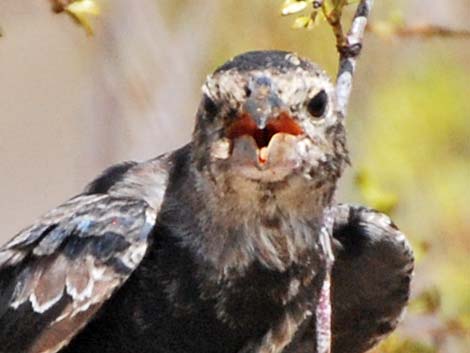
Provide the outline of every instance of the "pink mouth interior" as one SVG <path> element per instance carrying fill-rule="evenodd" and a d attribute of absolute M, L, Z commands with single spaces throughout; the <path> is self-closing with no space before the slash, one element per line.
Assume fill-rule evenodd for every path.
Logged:
<path fill-rule="evenodd" d="M 260 130 L 250 115 L 244 114 L 237 119 L 229 128 L 227 134 L 227 138 L 234 139 L 246 135 L 253 137 L 258 148 L 260 149 L 268 146 L 271 139 L 276 133 L 283 133 L 290 134 L 295 136 L 303 134 L 303 130 L 301 128 L 292 118 L 288 113 L 282 113 L 277 117 L 269 120 L 265 128 Z"/>

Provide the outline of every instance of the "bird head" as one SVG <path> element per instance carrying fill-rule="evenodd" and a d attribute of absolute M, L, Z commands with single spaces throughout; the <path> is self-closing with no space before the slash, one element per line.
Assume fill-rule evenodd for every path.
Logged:
<path fill-rule="evenodd" d="M 343 122 L 336 112 L 334 86 L 323 70 L 311 62 L 292 53 L 279 51 L 259 51 L 242 54 L 224 64 L 208 77 L 202 88 L 203 96 L 198 112 L 196 126 L 193 137 L 196 165 L 212 174 L 223 173 L 263 183 L 279 182 L 291 177 L 296 176 L 309 180 L 335 176 L 335 180 L 340 175 L 347 157 Z"/>

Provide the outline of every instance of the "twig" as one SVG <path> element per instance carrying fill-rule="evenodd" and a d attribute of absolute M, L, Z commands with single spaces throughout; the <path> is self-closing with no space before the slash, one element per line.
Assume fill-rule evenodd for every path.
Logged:
<path fill-rule="evenodd" d="M 339 55 L 339 66 L 336 83 L 337 111 L 338 116 L 342 119 L 346 116 L 347 108 L 352 86 L 352 82 L 357 60 L 361 52 L 363 39 L 369 15 L 373 5 L 373 0 L 361 0 L 358 5 L 348 33 L 344 34 L 341 21 L 342 17 L 342 10 L 346 2 L 345 2 L 334 8 L 331 13 L 326 13 L 325 5 L 322 8 L 323 12 L 335 35 L 337 48 Z M 331 272 L 329 271 L 322 287 L 322 294 L 318 303 L 316 316 L 317 318 L 317 344 L 319 351 L 329 353 L 331 350 L 331 312 L 330 293 L 329 288 L 330 284 L 329 277 Z M 332 234 L 332 224 L 328 226 L 328 234 Z M 328 217 L 332 220 L 334 217 Z"/>
<path fill-rule="evenodd" d="M 64 12 L 66 7 L 71 3 L 75 1 L 76 0 L 50 0 L 52 6 L 52 10 L 57 13 L 59 13 Z"/>
<path fill-rule="evenodd" d="M 433 38 L 437 37 L 446 38 L 470 38 L 470 30 L 461 29 L 459 30 L 431 24 L 413 25 L 394 25 L 383 22 L 368 23 L 366 30 L 379 35 L 379 36 L 409 38 L 417 37 L 422 38 Z"/>
<path fill-rule="evenodd" d="M 336 84 L 337 108 L 337 114 L 342 118 L 346 117 L 347 108 L 352 87 L 352 82 L 358 57 L 361 51 L 364 34 L 368 19 L 369 14 L 375 1 L 371 0 L 361 0 L 357 7 L 356 12 L 353 18 L 350 30 L 345 37 L 341 27 L 341 17 L 337 22 L 328 20 L 334 31 L 337 41 L 337 46 L 339 54 L 339 67 Z M 341 35 L 338 35 L 339 31 L 341 31 Z M 338 37 L 341 40 L 338 42 Z"/>
<path fill-rule="evenodd" d="M 341 21 L 342 15 L 343 6 L 338 6 L 333 9 L 329 14 L 327 11 L 326 6 L 322 1 L 322 11 L 326 19 L 332 28 L 333 32 L 335 36 L 338 49 L 344 47 L 347 43 L 347 39 L 344 33 Z"/>

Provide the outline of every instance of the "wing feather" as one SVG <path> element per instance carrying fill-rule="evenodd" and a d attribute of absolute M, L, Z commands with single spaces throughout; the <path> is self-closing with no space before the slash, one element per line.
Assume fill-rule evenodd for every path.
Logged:
<path fill-rule="evenodd" d="M 412 250 L 405 237 L 398 229 L 388 216 L 374 210 L 359 206 L 340 204 L 335 207 L 332 213 L 334 217 L 333 240 L 335 259 L 331 277 L 332 327 L 332 353 L 363 353 L 371 348 L 395 328 L 398 323 L 407 304 L 414 261 Z M 299 336 L 298 343 L 287 352 L 304 353 L 311 352 L 315 344 L 315 323 L 312 319 L 311 325 Z"/>
<path fill-rule="evenodd" d="M 154 225 L 158 211 L 144 200 L 124 196 L 106 195 L 82 195 L 70 200 L 47 214 L 30 227 L 24 230 L 0 250 L 0 328 L 0 352 L 54 353 L 67 344 L 73 337 L 93 316 L 101 306 L 126 280 L 139 264 L 144 256 L 148 245 L 148 237 Z"/>
<path fill-rule="evenodd" d="M 413 252 L 405 236 L 387 216 L 377 211 L 360 206 L 338 205 L 334 225 L 335 263 L 332 274 L 333 342 L 332 353 L 357 353 L 364 352 L 371 348 L 392 331 L 402 318 L 410 293 L 410 284 L 414 266 Z"/>

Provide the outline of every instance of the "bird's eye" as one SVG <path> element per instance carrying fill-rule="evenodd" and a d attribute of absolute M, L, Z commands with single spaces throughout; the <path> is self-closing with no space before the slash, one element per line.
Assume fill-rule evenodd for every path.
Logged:
<path fill-rule="evenodd" d="M 313 116 L 317 118 L 322 117 L 326 110 L 327 105 L 328 101 L 328 97 L 325 91 L 323 90 L 322 90 L 309 101 L 307 105 L 307 109 L 309 113 Z"/>
<path fill-rule="evenodd" d="M 218 112 L 218 108 L 214 101 L 207 96 L 204 96 L 204 101 L 203 106 L 206 113 L 206 116 L 209 118 L 214 118 L 215 116 Z"/>
<path fill-rule="evenodd" d="M 247 85 L 245 88 L 245 97 L 248 98 L 251 96 L 251 90 Z"/>

